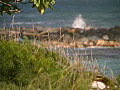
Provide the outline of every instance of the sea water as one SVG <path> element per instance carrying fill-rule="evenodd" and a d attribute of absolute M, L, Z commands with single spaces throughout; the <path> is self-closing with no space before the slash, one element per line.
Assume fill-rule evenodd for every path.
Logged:
<path fill-rule="evenodd" d="M 101 69 L 100 70 L 100 71 L 108 76 L 115 76 L 120 75 L 120 48 L 72 48 L 74 49 L 70 48 L 69 49 L 65 49 L 66 54 L 69 54 L 70 57 L 74 57 L 71 59 L 73 62 L 77 60 L 75 59 L 79 57 L 81 61 L 82 58 L 84 62 L 85 60 L 85 65 L 89 68 L 91 67 L 88 67 L 90 62 L 91 65 L 89 66 L 96 66 Z"/>
<path fill-rule="evenodd" d="M 2 16 L 0 16 L 0 25 L 9 25 L 12 23 L 14 23 L 14 25 L 38 25 L 43 26 L 58 27 L 80 27 L 82 28 L 87 25 L 92 26 L 99 27 L 103 27 L 108 28 L 113 27 L 117 25 L 120 25 L 120 1 L 118 0 L 56 0 L 56 5 L 54 5 L 54 10 L 48 9 L 44 15 L 42 15 L 34 8 L 29 8 L 33 5 L 30 4 L 26 5 L 19 5 L 20 9 L 21 7 L 22 9 L 21 13 L 15 15 L 15 17 L 6 15 Z"/>

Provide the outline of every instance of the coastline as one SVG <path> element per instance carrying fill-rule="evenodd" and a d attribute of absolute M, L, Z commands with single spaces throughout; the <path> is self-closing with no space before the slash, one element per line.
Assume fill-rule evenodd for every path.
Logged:
<path fill-rule="evenodd" d="M 20 27 L 16 27 L 8 29 L 9 28 L 2 28 L 0 32 L 0 36 L 1 38 L 4 37 L 4 39 L 10 40 L 12 39 L 16 41 L 19 41 L 20 39 L 25 40 L 26 37 L 29 40 L 36 40 L 37 42 L 42 44 L 46 46 L 53 46 L 67 48 L 114 48 L 119 48 L 120 46 L 120 27 L 118 26 L 115 27 L 111 28 L 101 28 L 91 27 L 87 27 L 83 29 L 79 28 L 71 28 L 67 27 L 59 28 L 54 28 L 36 27 L 32 28 Z"/>

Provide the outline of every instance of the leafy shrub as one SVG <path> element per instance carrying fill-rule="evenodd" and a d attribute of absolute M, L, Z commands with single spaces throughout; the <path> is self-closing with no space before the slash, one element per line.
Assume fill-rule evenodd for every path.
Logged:
<path fill-rule="evenodd" d="M 60 58 L 56 53 L 51 52 L 44 48 L 39 48 L 30 44 L 31 43 L 27 43 L 21 44 L 16 42 L 10 41 L 0 41 L 0 81 L 4 81 L 11 82 L 15 83 L 19 85 L 22 84 L 24 87 L 24 85 L 28 85 L 32 79 L 38 75 L 38 74 L 42 72 L 50 74 L 56 71 L 58 71 L 62 69 L 63 67 L 58 64 L 58 59 L 62 59 L 60 61 L 64 60 L 64 58 Z"/>
<path fill-rule="evenodd" d="M 1 40 L 0 43 L 0 89 L 4 89 L 8 88 L 12 90 L 16 90 L 17 89 L 22 90 L 35 90 L 39 89 L 44 90 L 89 90 L 94 77 L 94 73 L 90 72 L 87 71 L 81 63 L 77 63 L 71 64 L 67 61 L 68 60 L 59 54 L 48 50 L 44 48 L 38 48 L 38 47 L 33 45 L 30 43 L 20 43 L 12 41 L 5 41 Z"/>
<path fill-rule="evenodd" d="M 120 87 L 120 73 L 117 77 L 117 81 Z"/>

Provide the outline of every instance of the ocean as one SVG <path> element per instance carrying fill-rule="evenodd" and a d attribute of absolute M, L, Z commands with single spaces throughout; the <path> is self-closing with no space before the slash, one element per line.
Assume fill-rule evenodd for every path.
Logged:
<path fill-rule="evenodd" d="M 91 68 L 92 65 L 93 69 L 95 65 L 95 67 L 99 67 L 101 72 L 108 76 L 115 76 L 120 75 L 120 48 L 67 48 L 69 49 L 65 49 L 67 55 L 68 53 L 71 58 L 73 56 L 74 58 L 70 60 L 75 61 L 75 58 L 83 58 L 84 62 L 85 60 L 85 65 L 89 68 Z"/>
<path fill-rule="evenodd" d="M 69 27 L 82 28 L 87 25 L 87 26 L 91 26 L 98 27 L 108 28 L 116 26 L 120 26 L 120 1 L 118 0 L 56 0 L 56 5 L 54 5 L 54 10 L 48 9 L 44 15 L 41 15 L 35 8 L 31 8 L 32 5 L 31 4 L 27 5 L 20 5 L 20 8 L 22 8 L 22 12 L 18 14 L 15 14 L 15 16 L 7 16 L 9 15 L 0 16 L 0 26 L 4 26 L 8 25 L 9 26 L 13 21 L 14 23 L 14 25 L 28 26 L 35 25 L 44 26 L 56 28 L 63 27 Z"/>

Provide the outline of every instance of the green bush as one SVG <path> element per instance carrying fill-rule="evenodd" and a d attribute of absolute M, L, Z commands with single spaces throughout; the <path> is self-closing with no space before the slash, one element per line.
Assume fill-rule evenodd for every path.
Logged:
<path fill-rule="evenodd" d="M 59 54 L 48 50 L 49 49 L 43 48 L 38 48 L 37 46 L 33 45 L 30 43 L 20 43 L 12 41 L 5 41 L 1 40 L 0 43 L 0 90 L 5 90 L 6 88 L 10 88 L 6 90 L 35 90 L 39 89 L 44 90 L 89 90 L 92 82 L 94 78 L 94 74 L 85 70 L 85 67 L 79 63 L 76 63 L 71 65 L 68 60 Z"/>
<path fill-rule="evenodd" d="M 84 88 L 85 84 L 87 85 L 86 90 L 87 90 L 88 87 L 91 80 L 87 74 L 89 73 L 84 73 L 87 77 L 83 78 L 85 75 L 82 75 L 84 74 L 78 72 L 76 68 L 70 65 L 68 61 L 64 57 L 59 55 L 59 54 L 48 50 L 44 48 L 39 48 L 36 46 L 31 45 L 33 44 L 27 43 L 23 43 L 23 44 L 12 41 L 5 41 L 1 40 L 0 43 L 0 89 L 7 88 L 14 90 L 16 89 L 14 88 L 21 89 L 23 87 L 27 89 L 37 89 L 39 88 L 43 90 L 55 89 L 60 90 L 62 89 L 63 90 L 80 88 Z M 80 84 L 81 80 L 82 82 L 80 86 Z"/>
<path fill-rule="evenodd" d="M 119 85 L 120 88 L 120 74 L 119 74 L 116 79 L 117 79 L 117 81 Z"/>
<path fill-rule="evenodd" d="M 11 82 L 18 84 L 18 85 L 21 84 L 24 86 L 24 85 L 28 85 L 32 79 L 38 75 L 40 73 L 46 73 L 50 74 L 56 71 L 62 70 L 63 66 L 59 65 L 58 63 L 58 59 L 62 59 L 59 61 L 63 61 L 65 59 L 60 57 L 55 53 L 51 52 L 44 48 L 39 48 L 30 44 L 30 43 L 19 44 L 19 43 L 11 41 L 0 41 L 0 81 L 4 81 Z"/>

